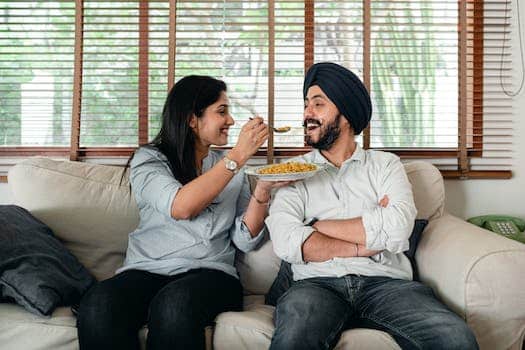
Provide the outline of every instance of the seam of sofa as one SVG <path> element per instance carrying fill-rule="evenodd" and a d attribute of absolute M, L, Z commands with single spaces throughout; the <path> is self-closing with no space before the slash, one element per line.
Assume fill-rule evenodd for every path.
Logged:
<path fill-rule="evenodd" d="M 12 320 L 7 320 L 7 322 L 0 322 L 0 329 L 2 329 L 5 325 L 6 327 L 4 328 L 10 328 L 14 325 L 29 325 L 41 327 L 57 327 L 73 329 L 74 327 L 75 329 L 78 327 L 71 325 L 55 324 L 51 324 L 43 322 L 35 321 L 34 321 Z"/>
<path fill-rule="evenodd" d="M 222 321 L 219 323 L 215 323 L 214 325 L 214 329 L 217 329 L 218 326 L 228 327 L 232 328 L 245 330 L 250 331 L 257 331 L 264 334 L 269 336 L 272 337 L 273 333 L 269 333 L 265 330 L 261 329 L 258 327 L 246 327 L 237 325 L 237 324 Z"/>
<path fill-rule="evenodd" d="M 37 169 L 44 170 L 57 174 L 59 174 L 78 179 L 95 183 L 107 185 L 118 188 L 124 187 L 122 186 L 126 184 L 121 185 L 113 183 L 95 180 L 91 178 L 87 177 L 74 175 L 66 172 L 59 171 L 55 169 L 51 169 L 33 164 L 24 164 L 20 163 L 15 166 L 18 167 L 34 168 Z"/>
<path fill-rule="evenodd" d="M 516 252 L 525 254 L 525 250 L 523 250 L 516 248 L 511 249 L 505 249 L 487 253 L 479 257 L 473 261 L 471 265 L 466 274 L 464 282 L 465 289 L 464 290 L 465 319 L 468 325 L 468 312 L 469 305 L 467 302 L 468 282 L 473 271 L 476 266 L 484 259 L 490 256 L 499 254 L 503 253 Z M 525 332 L 525 326 L 524 324 L 522 333 Z"/>

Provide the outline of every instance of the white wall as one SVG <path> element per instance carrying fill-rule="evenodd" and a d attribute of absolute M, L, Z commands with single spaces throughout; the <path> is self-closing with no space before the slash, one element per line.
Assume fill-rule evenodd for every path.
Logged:
<path fill-rule="evenodd" d="M 0 204 L 8 204 L 13 203 L 13 198 L 11 193 L 6 183 L 0 183 Z"/>
<path fill-rule="evenodd" d="M 449 212 L 463 218 L 490 213 L 512 215 L 525 218 L 525 116 L 525 92 L 514 98 L 514 104 L 515 119 L 514 140 L 515 150 L 513 164 L 513 178 L 509 180 L 445 180 L 446 194 L 446 207 Z M 517 30 L 513 30 L 513 57 L 514 75 L 517 87 L 522 74 L 520 60 Z M 5 183 L 0 183 L 0 204 L 13 203 L 13 197 Z M 525 28 L 521 28 L 522 35 L 525 39 Z M 522 10 L 522 17 L 525 18 L 525 10 Z"/>

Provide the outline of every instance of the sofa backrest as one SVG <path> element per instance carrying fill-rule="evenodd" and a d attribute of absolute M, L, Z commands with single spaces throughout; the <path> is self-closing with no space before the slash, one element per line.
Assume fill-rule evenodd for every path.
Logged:
<path fill-rule="evenodd" d="M 138 223 L 138 209 L 130 190 L 127 174 L 120 184 L 123 167 L 107 166 L 97 164 L 54 160 L 42 157 L 35 157 L 20 162 L 9 171 L 8 182 L 15 199 L 15 203 L 27 209 L 40 220 L 47 224 L 64 243 L 67 248 L 100 280 L 110 277 L 122 263 L 127 245 L 128 234 L 134 230 Z M 444 189 L 442 177 L 437 169 L 429 163 L 419 161 L 406 164 L 407 173 L 412 185 L 419 217 L 433 219 L 442 215 L 444 202 Z M 237 260 L 239 273 L 247 292 L 259 294 L 268 288 L 278 268 L 279 261 L 273 253 L 270 242 L 258 250 L 241 256 Z"/>
<path fill-rule="evenodd" d="M 405 168 L 409 180 L 412 186 L 413 193 L 416 207 L 418 211 L 417 218 L 431 220 L 441 217 L 444 213 L 445 195 L 445 191 L 444 182 L 441 174 L 437 168 L 430 163 L 422 161 L 412 161 L 405 164 Z"/>
<path fill-rule="evenodd" d="M 16 204 L 27 209 L 35 216 L 49 226 L 65 245 L 99 281 L 112 276 L 117 267 L 121 266 L 126 248 L 128 236 L 138 224 L 138 209 L 131 193 L 127 175 L 119 187 L 123 167 L 119 167 L 77 162 L 51 160 L 50 158 L 36 157 L 24 161 L 11 168 L 8 175 L 8 183 L 12 191 Z"/>

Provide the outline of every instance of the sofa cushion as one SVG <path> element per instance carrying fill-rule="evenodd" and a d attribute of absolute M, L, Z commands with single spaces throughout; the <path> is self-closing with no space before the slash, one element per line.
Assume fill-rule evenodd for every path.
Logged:
<path fill-rule="evenodd" d="M 406 173 L 411 184 L 415 203 L 417 210 L 417 219 L 423 219 L 432 220 L 441 217 L 444 211 L 445 197 L 445 193 L 444 182 L 441 174 L 437 168 L 429 162 L 421 161 L 411 161 L 404 164 Z"/>
<path fill-rule="evenodd" d="M 15 203 L 27 209 L 37 218 L 48 225 L 63 243 L 99 281 L 112 276 L 117 268 L 121 266 L 127 246 L 128 236 L 138 224 L 138 210 L 126 177 L 120 185 L 122 167 L 107 166 L 79 162 L 59 161 L 41 157 L 34 157 L 21 162 L 9 170 L 8 181 L 14 197 Z"/>
<path fill-rule="evenodd" d="M 55 309 L 51 316 L 47 318 L 43 318 L 30 313 L 18 305 L 0 303 L 0 349 L 25 350 L 78 350 L 79 346 L 78 341 L 78 334 L 76 326 L 76 318 L 71 312 L 70 308 L 62 307 Z M 145 350 L 145 346 L 147 333 L 147 328 L 143 327 L 139 332 L 139 340 L 141 345 L 141 349 Z"/>
<path fill-rule="evenodd" d="M 26 210 L 20 207 L 12 205 L 0 205 L 0 275 L 1 295 L 12 299 L 30 311 L 39 315 L 49 315 L 58 305 L 70 305 L 79 303 L 81 297 L 96 280 L 61 243 L 47 226 L 35 218 Z"/>
<path fill-rule="evenodd" d="M 525 245 L 469 223 L 448 213 L 439 219 L 430 221 L 418 247 L 416 255 L 421 280 L 435 291 L 437 296 L 456 313 L 465 320 L 475 334 L 481 349 L 521 349 L 525 336 L 525 281 L 523 277 L 525 257 Z"/>
<path fill-rule="evenodd" d="M 273 282 L 278 272 L 281 261 L 281 259 L 274 254 L 272 242 L 267 238 L 257 249 L 247 253 L 238 252 L 236 256 L 235 264 L 242 284 L 244 293 L 248 295 L 262 295 L 266 294 Z"/>
<path fill-rule="evenodd" d="M 247 350 L 268 349 L 273 335 L 274 329 L 273 317 L 274 307 L 267 305 L 263 305 L 255 303 L 251 305 L 245 305 L 245 311 L 241 312 L 229 312 L 221 313 L 216 319 L 213 340 L 214 350 L 228 350 L 233 349 L 240 350 L 245 349 Z M 349 330 L 343 332 L 335 348 L 340 350 L 345 349 L 364 349 L 391 350 L 400 348 L 392 337 L 388 334 L 381 331 L 369 329 L 358 328 Z"/>
<path fill-rule="evenodd" d="M 76 320 L 74 316 L 70 313 L 69 308 L 57 308 L 50 318 L 45 318 L 39 317 L 30 313 L 18 305 L 10 304 L 0 304 L 0 344 L 2 349 L 25 350 L 45 350 L 49 349 L 58 350 L 77 350 L 78 346 Z"/>

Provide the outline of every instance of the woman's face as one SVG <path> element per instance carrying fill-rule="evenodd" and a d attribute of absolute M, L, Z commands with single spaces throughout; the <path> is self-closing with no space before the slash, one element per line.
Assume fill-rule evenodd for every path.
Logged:
<path fill-rule="evenodd" d="M 195 133 L 197 142 L 206 147 L 212 145 L 222 146 L 227 144 L 229 128 L 235 124 L 229 110 L 229 101 L 225 91 L 223 91 L 217 101 L 206 108 L 201 118 L 193 117 L 190 123 L 190 125 Z"/>

